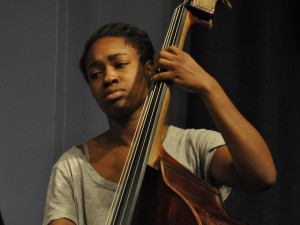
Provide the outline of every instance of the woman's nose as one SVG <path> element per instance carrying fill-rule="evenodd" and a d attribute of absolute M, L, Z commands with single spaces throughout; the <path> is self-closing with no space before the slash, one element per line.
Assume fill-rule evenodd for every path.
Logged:
<path fill-rule="evenodd" d="M 113 84 L 113 83 L 117 83 L 118 82 L 117 75 L 114 70 L 110 69 L 107 69 L 105 72 L 103 86 L 106 88 Z"/>

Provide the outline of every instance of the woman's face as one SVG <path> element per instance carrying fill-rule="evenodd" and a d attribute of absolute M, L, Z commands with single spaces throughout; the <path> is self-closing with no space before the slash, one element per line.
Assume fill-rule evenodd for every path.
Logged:
<path fill-rule="evenodd" d="M 146 78 L 148 72 L 150 72 L 151 68 L 141 63 L 139 55 L 136 49 L 130 45 L 125 43 L 125 39 L 122 37 L 105 37 L 96 41 L 92 46 L 87 57 L 86 70 L 87 71 L 90 88 L 94 97 L 101 108 L 109 117 L 112 117 L 128 115 L 137 111 L 142 106 L 148 92 L 148 82 Z"/>

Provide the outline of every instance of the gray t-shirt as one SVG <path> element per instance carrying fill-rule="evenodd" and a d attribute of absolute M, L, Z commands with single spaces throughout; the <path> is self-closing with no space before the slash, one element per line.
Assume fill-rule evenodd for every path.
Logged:
<path fill-rule="evenodd" d="M 64 153 L 54 166 L 52 172 L 48 188 L 45 208 L 43 225 L 47 225 L 52 220 L 63 218 L 67 218 L 73 221 L 77 225 L 104 225 L 117 187 L 117 184 L 106 179 L 100 176 L 89 163 L 89 157 L 84 155 L 80 149 L 73 147 Z M 211 178 L 209 170 L 210 162 L 213 154 L 216 147 L 224 145 L 224 141 L 220 133 L 213 131 L 202 129 L 198 130 L 192 129 L 181 129 L 170 125 L 163 143 L 164 149 L 172 156 L 184 166 L 192 172 L 209 182 Z M 230 192 L 230 188 L 222 187 L 220 190 L 222 199 L 226 199 Z"/>

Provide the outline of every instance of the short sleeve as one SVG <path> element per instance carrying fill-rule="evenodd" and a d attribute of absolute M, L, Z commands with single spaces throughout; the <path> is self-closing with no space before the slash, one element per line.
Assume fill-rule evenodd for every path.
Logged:
<path fill-rule="evenodd" d="M 57 219 L 66 218 L 72 220 L 76 224 L 78 224 L 76 205 L 74 199 L 74 195 L 70 177 L 59 169 L 54 167 L 51 175 L 48 187 L 46 201 L 45 205 L 44 218 L 43 225 L 47 225 L 53 220 Z"/>
<path fill-rule="evenodd" d="M 210 165 L 213 155 L 218 147 L 224 145 L 225 143 L 220 133 L 212 130 L 200 129 L 183 129 L 172 126 L 170 126 L 163 144 L 164 144 L 165 150 L 179 162 L 188 169 L 206 181 L 212 184 L 212 179 L 210 171 Z M 224 186 L 219 188 L 222 199 L 225 200 L 228 196 L 230 192 L 231 188 Z"/>

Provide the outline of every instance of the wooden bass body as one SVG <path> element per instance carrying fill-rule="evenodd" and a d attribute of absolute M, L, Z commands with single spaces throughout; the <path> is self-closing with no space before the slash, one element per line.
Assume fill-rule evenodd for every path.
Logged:
<path fill-rule="evenodd" d="M 219 225 L 245 225 L 247 224 L 231 216 L 225 209 L 218 189 L 203 180 L 189 171 L 170 156 L 166 155 L 167 156 L 160 160 L 160 166 L 159 171 L 148 166 L 145 175 L 140 194 L 137 202 L 137 206 L 133 218 L 132 225 Z"/>

